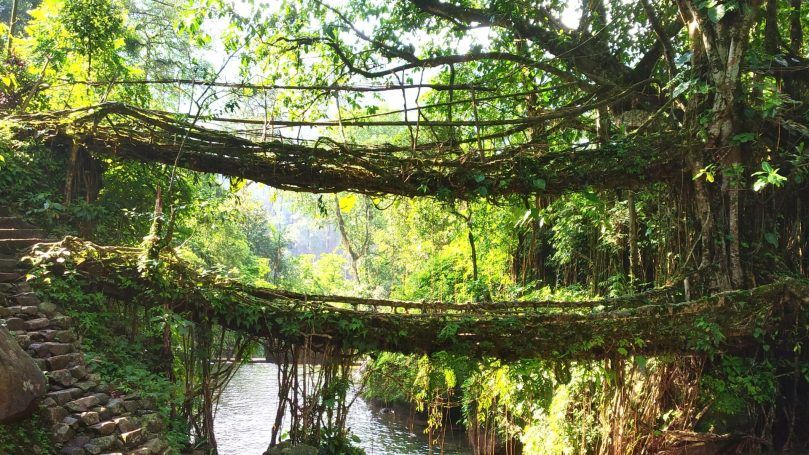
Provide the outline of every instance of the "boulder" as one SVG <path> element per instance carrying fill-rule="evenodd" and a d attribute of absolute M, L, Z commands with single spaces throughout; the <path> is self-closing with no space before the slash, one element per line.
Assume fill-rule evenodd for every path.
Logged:
<path fill-rule="evenodd" d="M 314 447 L 304 444 L 290 444 L 287 440 L 269 448 L 265 451 L 263 455 L 318 455 L 318 449 Z"/>
<path fill-rule="evenodd" d="M 9 332 L 5 327 L 0 326 L 0 423 L 6 423 L 15 421 L 26 416 L 35 409 L 35 401 L 47 391 L 47 381 L 45 376 L 30 356 L 23 351 Z"/>

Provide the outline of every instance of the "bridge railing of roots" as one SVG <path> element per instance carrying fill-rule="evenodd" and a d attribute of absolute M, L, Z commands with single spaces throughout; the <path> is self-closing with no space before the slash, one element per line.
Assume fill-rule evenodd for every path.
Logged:
<path fill-rule="evenodd" d="M 200 383 L 191 387 L 187 400 L 190 412 L 198 408 L 197 434 L 213 439 L 213 410 L 218 392 L 235 371 L 233 363 L 220 360 L 243 357 L 250 342 L 260 339 L 279 367 L 279 405 L 273 427 L 272 444 L 278 442 L 285 417 L 291 417 L 289 438 L 294 442 L 319 441 L 326 428 L 344 429 L 348 410 L 351 369 L 361 355 L 384 350 L 412 354 L 428 354 L 443 351 L 472 357 L 511 360 L 539 357 L 569 361 L 671 353 L 754 352 L 763 344 L 790 341 L 806 335 L 809 282 L 791 278 L 750 290 L 726 292 L 691 301 L 681 301 L 681 291 L 674 286 L 620 298 L 564 302 L 550 301 L 514 301 L 456 304 L 440 302 L 414 302 L 305 294 L 277 289 L 250 286 L 212 274 L 199 273 L 168 250 L 156 261 L 147 259 L 143 249 L 99 246 L 70 236 L 59 243 L 38 245 L 32 256 L 37 279 L 74 279 L 89 292 L 100 292 L 111 298 L 139 303 L 149 308 L 161 308 L 194 324 L 185 363 L 196 366 Z M 236 334 L 236 343 L 226 349 L 222 342 L 226 330 Z"/>

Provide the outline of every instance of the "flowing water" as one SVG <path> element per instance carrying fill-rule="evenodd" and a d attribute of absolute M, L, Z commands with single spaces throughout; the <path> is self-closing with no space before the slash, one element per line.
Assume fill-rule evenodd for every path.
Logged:
<path fill-rule="evenodd" d="M 220 455 L 260 455 L 265 451 L 270 441 L 272 424 L 277 404 L 277 388 L 276 365 L 267 363 L 252 363 L 241 367 L 223 393 L 215 420 L 215 431 Z M 358 398 L 350 409 L 348 423 L 352 433 L 360 438 L 360 445 L 368 455 L 386 455 L 441 454 L 441 449 L 434 446 L 431 453 L 427 439 L 423 432 L 425 424 L 412 416 L 381 409 Z M 443 455 L 462 455 L 470 453 L 463 443 L 463 434 L 456 432 L 448 432 L 445 437 Z"/>

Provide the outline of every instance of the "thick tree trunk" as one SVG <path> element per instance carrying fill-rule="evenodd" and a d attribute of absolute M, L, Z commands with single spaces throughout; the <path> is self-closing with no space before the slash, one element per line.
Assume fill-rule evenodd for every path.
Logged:
<path fill-rule="evenodd" d="M 74 188 L 78 177 L 79 170 L 78 161 L 79 150 L 80 146 L 79 142 L 74 140 L 71 147 L 66 179 L 64 201 L 67 206 L 73 201 Z"/>
<path fill-rule="evenodd" d="M 691 18 L 690 33 L 694 56 L 693 69 L 707 68 L 707 77 L 714 88 L 710 117 L 705 130 L 707 136 L 704 151 L 693 150 L 689 162 L 695 175 L 702 174 L 706 162 L 721 167 L 721 186 L 717 188 L 701 178 L 695 179 L 694 185 L 696 208 L 702 230 L 702 252 L 700 267 L 711 265 L 718 266 L 711 286 L 721 289 L 744 286 L 744 275 L 740 247 L 742 234 L 739 222 L 742 209 L 740 195 L 743 184 L 744 162 L 741 147 L 733 141 L 741 125 L 739 113 L 741 78 L 741 67 L 749 38 L 749 33 L 761 5 L 761 0 L 750 0 L 739 6 L 738 11 L 729 12 L 717 20 L 708 16 L 705 8 L 693 1 L 680 3 L 680 7 L 684 17 Z M 689 118 L 696 120 L 701 112 L 691 112 Z M 691 108 L 700 108 L 696 103 L 692 103 Z"/>
<path fill-rule="evenodd" d="M 803 30 L 801 22 L 801 10 L 802 0 L 791 0 L 790 5 L 790 51 L 794 54 L 800 54 L 803 43 Z"/>

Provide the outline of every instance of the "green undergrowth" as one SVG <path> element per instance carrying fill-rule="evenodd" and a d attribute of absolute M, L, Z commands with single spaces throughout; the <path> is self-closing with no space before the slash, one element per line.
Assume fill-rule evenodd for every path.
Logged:
<path fill-rule="evenodd" d="M 706 360 L 705 366 L 690 370 L 688 361 L 677 357 L 626 357 L 617 369 L 605 361 L 568 362 L 527 359 L 507 363 L 492 359 L 475 360 L 441 353 L 426 356 L 380 353 L 366 364 L 366 379 L 363 396 L 390 405 L 402 404 L 413 406 L 427 415 L 429 424 L 438 428 L 450 409 L 463 416 L 459 421 L 469 430 L 478 427 L 493 431 L 501 445 L 509 443 L 523 447 L 523 453 L 546 454 L 596 452 L 603 442 L 611 420 L 604 420 L 604 406 L 608 406 L 619 386 L 618 371 L 625 382 L 626 406 L 648 416 L 644 421 L 654 426 L 645 435 L 658 436 L 681 425 L 690 406 L 686 392 L 675 387 L 660 393 L 659 408 L 649 407 L 646 397 L 664 387 L 670 377 L 674 381 L 700 370 L 704 370 L 698 381 L 699 390 L 693 397 L 704 415 L 694 423 L 699 431 L 726 433 L 750 431 L 758 427 L 753 409 L 771 409 L 779 393 L 777 370 L 770 361 L 718 354 Z"/>
<path fill-rule="evenodd" d="M 75 220 L 86 219 L 92 216 L 89 212 L 95 209 L 85 203 L 79 202 L 69 207 L 63 204 L 64 200 L 63 190 L 65 177 L 66 158 L 39 146 L 22 143 L 13 144 L 0 140 L 0 155 L 4 158 L 0 166 L 0 188 L 4 188 L 0 195 L 0 205 L 10 208 L 38 226 L 57 235 L 75 232 L 70 224 Z"/>
<path fill-rule="evenodd" d="M 50 439 L 47 424 L 37 415 L 35 414 L 30 417 L 15 423 L 0 425 L 0 454 L 9 455 L 48 455 L 58 453 Z"/>
<path fill-rule="evenodd" d="M 528 454 L 597 453 L 607 442 L 606 436 L 614 425 L 624 426 L 630 438 L 663 438 L 666 433 L 688 425 L 696 431 L 719 434 L 767 432 L 760 417 L 761 412 L 772 412 L 781 396 L 795 393 L 783 379 L 794 377 L 797 382 L 809 380 L 809 368 L 802 353 L 800 323 L 788 333 L 768 333 L 761 329 L 754 330 L 755 345 L 738 355 L 729 355 L 721 347 L 726 335 L 722 327 L 699 319 L 690 340 L 700 353 L 690 356 L 633 356 L 617 349 L 618 356 L 610 359 L 585 361 L 528 359 L 511 362 L 488 359 L 477 360 L 441 352 L 426 356 L 378 353 L 365 366 L 364 397 L 390 404 L 409 404 L 426 413 L 430 424 L 438 429 L 448 408 L 461 409 L 462 422 L 471 434 L 481 429 L 495 433 L 500 445 L 518 447 Z M 618 421 L 608 417 L 620 393 L 623 412 L 637 416 Z M 787 357 L 774 352 L 786 339 L 792 340 Z"/>

